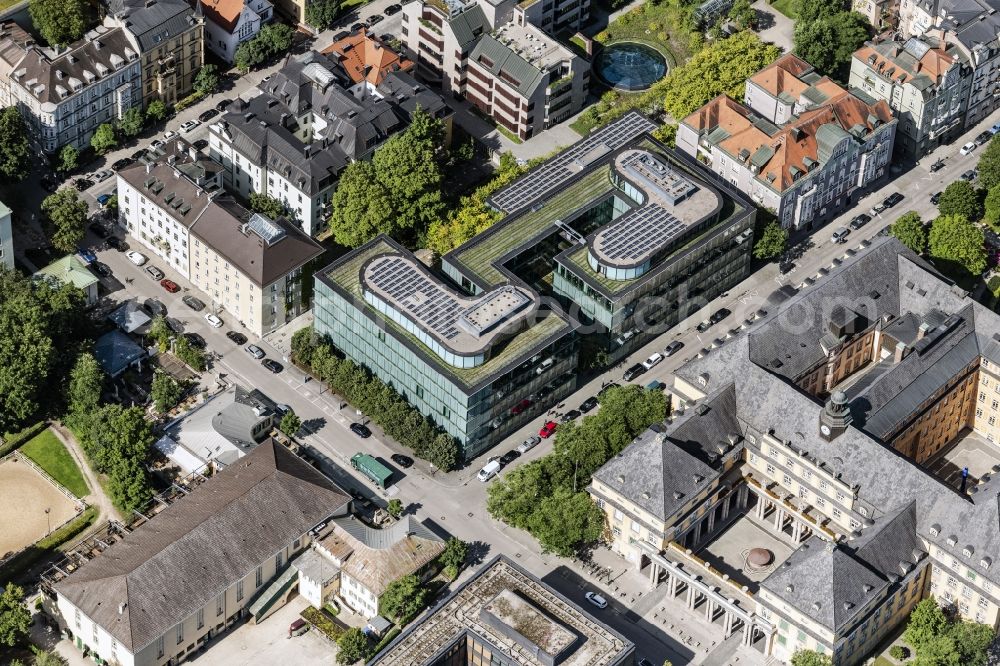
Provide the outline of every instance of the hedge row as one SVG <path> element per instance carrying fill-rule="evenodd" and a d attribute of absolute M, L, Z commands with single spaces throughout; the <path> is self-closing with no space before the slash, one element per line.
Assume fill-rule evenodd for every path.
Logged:
<path fill-rule="evenodd" d="M 0 585 L 16 580 L 45 558 L 51 556 L 58 547 L 76 537 L 90 527 L 97 518 L 98 512 L 96 507 L 90 506 L 71 522 L 54 531 L 19 554 L 6 563 L 0 571 Z"/>
<path fill-rule="evenodd" d="M 0 444 L 0 457 L 5 456 L 36 436 L 48 427 L 47 421 L 42 421 L 29 426 L 17 433 L 4 435 L 3 444 Z"/>

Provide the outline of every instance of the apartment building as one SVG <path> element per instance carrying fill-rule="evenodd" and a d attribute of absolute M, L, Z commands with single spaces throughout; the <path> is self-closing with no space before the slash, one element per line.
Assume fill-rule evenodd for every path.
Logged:
<path fill-rule="evenodd" d="M 2 202 L 0 202 L 0 264 L 10 269 L 14 269 L 14 259 L 13 236 L 11 221 L 11 210 Z"/>
<path fill-rule="evenodd" d="M 522 666 L 534 666 L 602 664 L 608 666 L 625 666 L 635 662 L 635 647 L 633 643 L 600 620 L 600 614 L 591 614 L 502 554 L 486 564 L 420 620 L 412 624 L 369 662 L 374 666 L 437 666 L 441 664 L 506 664 Z"/>
<path fill-rule="evenodd" d="M 924 36 L 952 44 L 959 49 L 973 72 L 966 109 L 965 127 L 971 127 L 1000 106 L 1000 39 L 1000 17 L 997 13 L 997 3 L 992 0 L 977 0 L 973 2 L 965 2 L 961 0 L 899 0 L 899 32 L 904 36 Z"/>
<path fill-rule="evenodd" d="M 877 32 L 881 32 L 886 29 L 891 28 L 894 22 L 894 17 L 898 10 L 899 0 L 852 0 L 851 6 L 852 10 L 861 14 L 866 18 L 868 22 Z"/>
<path fill-rule="evenodd" d="M 588 491 L 609 518 L 611 548 L 675 597 L 687 593 L 688 607 L 719 623 L 723 637 L 742 630 L 745 642 L 785 662 L 800 648 L 830 654 L 834 664 L 857 664 L 903 623 L 916 602 L 931 595 L 967 620 L 997 627 L 1000 620 L 1000 575 L 991 568 L 1000 546 L 997 530 L 1000 458 L 990 400 L 1000 394 L 995 386 L 1000 318 L 972 300 L 894 239 L 879 239 L 828 275 L 806 284 L 788 299 L 772 299 L 767 317 L 713 349 L 705 349 L 676 372 L 671 389 L 675 418 L 653 427 L 597 472 Z M 768 549 L 735 565 L 724 557 L 727 530 L 741 520 L 770 535 Z M 977 446 L 968 480 L 936 464 L 943 452 L 959 446 Z M 987 438 L 987 449 L 965 435 L 971 431 Z"/>
<path fill-rule="evenodd" d="M 97 26 L 79 41 L 59 51 L 36 44 L 31 36 L 13 21 L 0 22 L 0 105 L 18 107 L 32 131 L 33 137 L 45 153 L 53 154 L 67 144 L 79 149 L 87 148 L 97 126 L 119 120 L 129 108 L 142 106 L 142 73 L 138 50 L 124 30 Z"/>
<path fill-rule="evenodd" d="M 210 155 L 223 166 L 225 186 L 245 198 L 253 192 L 266 194 L 284 203 L 292 217 L 308 235 L 314 235 L 325 227 L 331 200 L 340 172 L 353 160 L 366 159 L 391 135 L 405 128 L 417 106 L 450 125 L 451 112 L 440 97 L 419 84 L 403 71 L 390 71 L 378 86 L 356 86 L 336 58 L 312 51 L 298 56 L 289 56 L 280 70 L 262 85 L 262 94 L 247 100 L 237 99 L 210 129 Z"/>
<path fill-rule="evenodd" d="M 942 144 L 951 142 L 963 133 L 973 71 L 960 48 L 928 37 L 910 37 L 905 42 L 879 39 L 869 42 L 853 55 L 849 85 L 888 103 L 898 121 L 894 145 L 897 152 L 912 159 L 917 159 Z"/>
<path fill-rule="evenodd" d="M 581 109 L 589 88 L 589 67 L 583 59 L 551 37 L 555 31 L 576 30 L 589 16 L 589 0 L 572 0 L 559 4 L 545 0 L 516 4 L 510 1 L 422 0 L 404 4 L 401 40 L 416 57 L 418 76 L 456 97 L 466 98 L 497 123 L 521 138 L 526 138 L 562 120 Z"/>
<path fill-rule="evenodd" d="M 289 571 L 288 561 L 303 551 L 319 533 L 313 529 L 332 518 L 349 514 L 351 497 L 302 459 L 271 439 L 251 451 L 240 464 L 228 467 L 123 536 L 118 542 L 47 589 L 46 607 L 78 648 L 103 662 L 131 666 L 161 666 L 181 663 L 215 638 L 264 605 L 280 608 L 285 587 L 271 585 Z"/>
<path fill-rule="evenodd" d="M 846 90 L 832 80 L 815 72 L 813 67 L 790 53 L 747 80 L 743 104 L 722 94 L 680 122 L 677 134 L 677 147 L 705 164 L 722 179 L 731 183 L 760 206 L 773 211 L 785 228 L 813 228 L 826 222 L 854 203 L 887 175 L 894 144 L 897 123 L 888 104 L 856 89 Z"/>
<path fill-rule="evenodd" d="M 119 219 L 132 237 L 212 298 L 212 311 L 224 310 L 254 335 L 263 336 L 309 308 L 302 300 L 301 273 L 304 266 L 322 253 L 322 247 L 285 219 L 273 220 L 250 212 L 223 191 L 223 167 L 198 153 L 181 138 L 149 153 L 137 163 L 118 172 Z"/>
<path fill-rule="evenodd" d="M 142 65 L 142 105 L 146 106 L 155 99 L 171 105 L 193 92 L 193 80 L 204 63 L 204 20 L 200 9 L 196 10 L 185 0 L 108 0 L 104 25 L 124 30 L 140 54 Z"/>
<path fill-rule="evenodd" d="M 274 11 L 272 3 L 267 0 L 203 0 L 198 4 L 206 19 L 205 28 L 205 44 L 215 55 L 228 63 L 233 63 L 237 48 L 240 44 L 256 36 L 262 26 L 273 18 Z"/>

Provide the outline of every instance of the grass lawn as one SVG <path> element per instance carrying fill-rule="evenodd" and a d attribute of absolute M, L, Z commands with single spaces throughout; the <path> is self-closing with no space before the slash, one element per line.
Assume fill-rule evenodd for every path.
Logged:
<path fill-rule="evenodd" d="M 771 6 L 785 16 L 791 19 L 797 19 L 797 13 L 796 6 L 797 0 L 774 0 L 771 4 Z"/>
<path fill-rule="evenodd" d="M 52 431 L 47 429 L 22 446 L 20 451 L 30 458 L 56 480 L 63 485 L 78 497 L 83 497 L 89 493 L 89 488 L 78 466 L 65 447 Z"/>

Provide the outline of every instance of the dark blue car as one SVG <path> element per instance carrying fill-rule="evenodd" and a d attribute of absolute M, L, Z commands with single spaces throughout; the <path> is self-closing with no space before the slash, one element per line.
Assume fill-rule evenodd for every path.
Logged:
<path fill-rule="evenodd" d="M 107 205 L 110 200 L 113 195 L 106 193 L 97 197 L 97 201 L 99 205 L 103 207 Z"/>

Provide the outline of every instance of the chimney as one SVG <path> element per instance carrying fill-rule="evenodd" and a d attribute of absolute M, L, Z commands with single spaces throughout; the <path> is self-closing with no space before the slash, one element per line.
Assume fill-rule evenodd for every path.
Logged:
<path fill-rule="evenodd" d="M 311 145 L 306 145 L 304 148 L 304 156 L 307 160 L 310 156 L 311 152 Z"/>
<path fill-rule="evenodd" d="M 915 73 L 919 73 L 920 72 L 922 67 L 922 62 L 918 60 L 915 64 L 914 69 Z"/>
<path fill-rule="evenodd" d="M 147 174 L 151 173 L 154 163 L 152 162 L 147 162 L 145 166 L 146 166 L 146 172 Z"/>
<path fill-rule="evenodd" d="M 118 606 L 118 614 L 121 615 L 123 614 L 126 607 L 127 607 L 127 603 L 125 602 L 121 602 Z"/>

